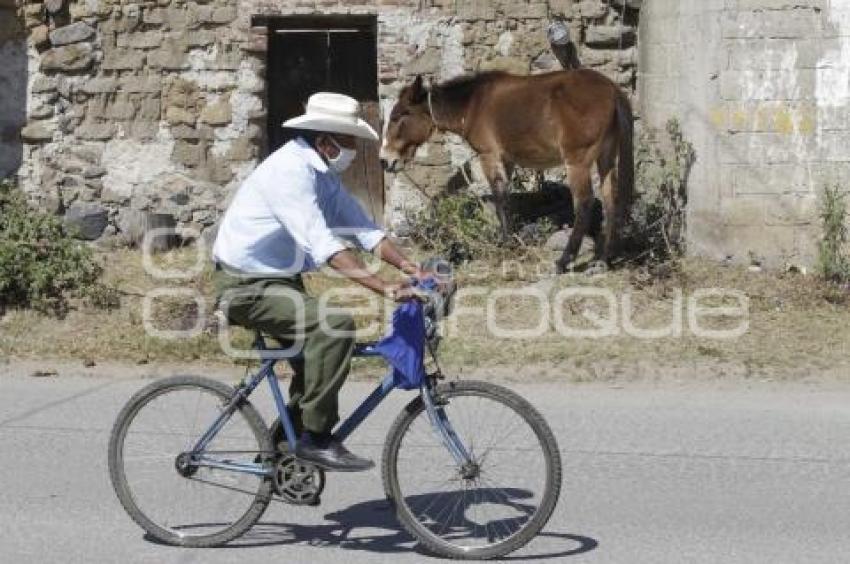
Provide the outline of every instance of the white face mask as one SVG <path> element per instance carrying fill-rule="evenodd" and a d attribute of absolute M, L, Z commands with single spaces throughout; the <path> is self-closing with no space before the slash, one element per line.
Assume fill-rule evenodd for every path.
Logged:
<path fill-rule="evenodd" d="M 328 158 L 329 167 L 337 173 L 341 173 L 348 169 L 355 159 L 357 154 L 356 150 L 342 147 L 331 137 L 330 139 L 339 151 L 337 156 L 333 158 Z"/>

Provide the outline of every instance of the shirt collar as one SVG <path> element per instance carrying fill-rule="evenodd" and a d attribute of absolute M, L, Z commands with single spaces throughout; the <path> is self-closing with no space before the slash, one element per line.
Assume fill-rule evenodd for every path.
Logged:
<path fill-rule="evenodd" d="M 307 160 L 308 164 L 318 171 L 320 173 L 326 173 L 330 170 L 325 162 L 315 149 L 306 142 L 303 137 L 298 137 L 295 142 L 303 157 Z"/>

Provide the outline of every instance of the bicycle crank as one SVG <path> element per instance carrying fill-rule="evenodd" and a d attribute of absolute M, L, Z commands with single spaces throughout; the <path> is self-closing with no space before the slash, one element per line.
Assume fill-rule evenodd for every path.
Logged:
<path fill-rule="evenodd" d="M 277 463 L 273 477 L 273 485 L 276 493 L 288 503 L 296 505 L 319 505 L 320 497 L 325 485 L 325 474 L 322 469 L 298 460 L 293 455 L 284 455 Z"/>

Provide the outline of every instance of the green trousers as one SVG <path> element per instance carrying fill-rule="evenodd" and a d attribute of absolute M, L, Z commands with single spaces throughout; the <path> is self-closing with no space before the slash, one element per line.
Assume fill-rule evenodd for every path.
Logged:
<path fill-rule="evenodd" d="M 303 346 L 303 360 L 290 362 L 295 372 L 289 388 L 289 408 L 297 433 L 306 430 L 317 433 L 329 432 L 339 420 L 338 405 L 338 394 L 349 372 L 355 341 L 355 325 L 351 316 L 337 310 L 329 312 L 322 311 L 317 300 L 307 294 L 300 276 L 284 278 L 245 278 L 219 270 L 214 273 L 214 282 L 219 299 L 219 305 L 232 323 L 261 331 L 288 346 L 295 342 Z"/>

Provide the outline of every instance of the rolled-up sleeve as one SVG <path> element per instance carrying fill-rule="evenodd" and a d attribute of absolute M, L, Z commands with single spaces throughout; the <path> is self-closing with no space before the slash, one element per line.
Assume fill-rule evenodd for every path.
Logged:
<path fill-rule="evenodd" d="M 386 233 L 375 224 L 368 216 L 360 204 L 348 191 L 345 187 L 340 184 L 336 194 L 335 203 L 334 230 L 341 236 L 354 241 L 364 250 L 371 251 L 386 237 Z"/>
<path fill-rule="evenodd" d="M 280 180 L 288 185 L 284 196 L 267 187 L 263 190 L 263 197 L 274 215 L 289 232 L 295 242 L 307 252 L 317 266 L 324 264 L 335 254 L 345 249 L 345 245 L 337 238 L 327 224 L 319 204 L 316 188 L 315 173 L 310 167 L 294 167 Z"/>

